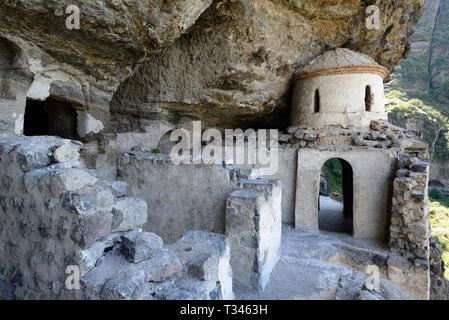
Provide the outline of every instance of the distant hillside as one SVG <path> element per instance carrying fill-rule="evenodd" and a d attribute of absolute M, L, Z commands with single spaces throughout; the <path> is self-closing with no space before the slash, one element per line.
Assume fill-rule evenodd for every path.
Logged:
<path fill-rule="evenodd" d="M 430 144 L 433 161 L 431 179 L 449 182 L 449 48 L 449 0 L 427 0 L 425 6 L 425 12 L 415 28 L 409 55 L 401 63 L 392 74 L 389 82 L 386 86 L 386 104 L 391 122 L 402 127 L 422 131 L 422 137 Z"/>

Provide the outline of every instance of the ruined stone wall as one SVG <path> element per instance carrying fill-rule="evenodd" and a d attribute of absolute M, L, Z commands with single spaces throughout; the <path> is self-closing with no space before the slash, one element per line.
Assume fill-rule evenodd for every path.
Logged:
<path fill-rule="evenodd" d="M 97 171 L 86 168 L 79 152 L 82 143 L 50 136 L 20 137 L 0 136 L 0 145 L 0 252 L 0 299 L 233 299 L 229 243 L 223 235 L 200 231 L 185 232 L 183 238 L 168 248 L 156 234 L 140 230 L 147 220 L 147 205 L 142 199 L 127 196 L 127 183 L 116 181 L 105 181 L 97 178 Z M 75 276 L 67 282 L 68 275 Z M 195 249 L 187 251 L 186 246 Z"/>
<path fill-rule="evenodd" d="M 111 191 L 94 184 L 98 180 L 86 171 L 78 168 L 83 166 L 77 155 L 79 147 L 68 140 L 49 137 L 0 138 L 0 166 L 2 181 L 0 188 L 0 237 L 2 245 L 0 251 L 2 265 L 0 272 L 2 297 L 11 299 L 18 298 L 31 299 L 54 298 L 80 298 L 79 291 L 70 291 L 65 289 L 66 267 L 72 264 L 79 264 L 74 253 L 87 247 L 110 231 L 112 220 L 112 214 L 106 210 L 95 212 L 96 208 L 111 206 L 114 202 L 114 197 Z M 84 192 L 74 193 L 83 188 Z M 87 215 L 88 208 L 93 210 Z M 61 152 L 61 157 L 56 155 Z M 87 200 L 89 193 L 91 197 Z"/>
<path fill-rule="evenodd" d="M 264 290 L 270 278 L 271 273 L 280 257 L 282 217 L 281 210 L 281 184 L 279 180 L 262 180 L 242 180 L 243 188 L 238 189 L 229 194 L 226 200 L 226 235 L 229 239 L 231 244 L 231 265 L 233 269 L 233 278 L 236 285 L 252 288 L 256 290 Z"/>
<path fill-rule="evenodd" d="M 430 290 L 430 300 L 449 300 L 449 280 L 445 279 L 444 275 L 445 271 L 445 267 L 444 263 L 442 259 L 443 250 L 435 237 L 431 237 L 429 245 L 430 245 Z"/>
<path fill-rule="evenodd" d="M 160 234 L 165 241 L 173 242 L 179 239 L 185 230 L 194 229 L 221 233 L 225 233 L 225 213 L 226 209 L 225 202 L 227 194 L 235 188 L 230 177 L 229 170 L 217 165 L 201 165 L 186 164 L 174 165 L 168 156 L 145 153 L 137 153 L 133 155 L 125 155 L 119 159 L 118 172 L 118 179 L 127 182 L 129 186 L 129 193 L 146 201 L 149 206 L 149 222 L 144 226 L 146 230 Z"/>
<path fill-rule="evenodd" d="M 280 138 L 284 147 L 295 147 L 301 149 L 298 161 L 298 177 L 297 185 L 301 186 L 301 171 L 304 181 L 316 180 L 314 184 L 318 188 L 319 173 L 316 161 L 317 156 L 311 156 L 306 159 L 307 154 L 329 154 L 326 159 L 331 156 L 341 157 L 348 156 L 354 152 L 360 155 L 367 151 L 389 154 L 387 158 L 379 161 L 385 164 L 385 178 L 382 196 L 370 194 L 377 201 L 385 197 L 386 205 L 378 212 L 385 217 L 386 237 L 389 242 L 389 254 L 385 266 L 381 268 L 383 275 L 408 292 L 416 299 L 426 299 L 444 296 L 445 281 L 441 274 L 442 261 L 435 248 L 431 249 L 434 257 L 429 258 L 429 241 L 430 231 L 427 189 L 429 170 L 427 144 L 417 139 L 415 133 L 391 125 L 383 121 L 371 121 L 369 130 L 358 130 L 330 129 L 316 130 L 300 127 L 292 127 Z M 369 164 L 372 159 L 364 160 L 359 156 L 356 162 L 364 165 L 354 171 L 371 171 L 375 166 Z M 354 186 L 369 193 L 372 189 L 372 178 L 359 180 L 365 182 Z M 316 219 L 313 215 L 300 220 L 301 225 L 310 225 L 316 228 Z M 300 209 L 305 205 L 301 195 L 307 193 L 310 188 L 297 193 L 296 200 Z M 303 210 L 304 214 L 317 211 L 315 201 L 309 201 L 310 208 Z M 311 174 L 311 168 L 317 172 Z M 312 190 L 317 194 L 318 190 Z"/>
<path fill-rule="evenodd" d="M 429 299 L 430 295 L 430 268 L 429 257 L 430 249 L 429 244 L 430 230 L 428 196 L 429 165 L 428 158 L 426 154 L 427 149 L 421 149 L 413 150 L 413 147 L 399 155 L 399 169 L 393 184 L 394 188 L 393 194 L 392 211 L 390 230 L 390 251 L 403 257 L 400 263 L 394 266 L 399 277 L 404 277 L 403 288 L 407 288 L 410 293 L 416 298 L 425 299 Z"/>

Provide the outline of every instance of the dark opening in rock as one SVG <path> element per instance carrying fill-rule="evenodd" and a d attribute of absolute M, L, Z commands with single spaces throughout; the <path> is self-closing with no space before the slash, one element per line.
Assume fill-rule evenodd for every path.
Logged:
<path fill-rule="evenodd" d="M 59 136 L 63 138 L 80 140 L 77 131 L 77 115 L 76 111 L 71 104 L 50 98 L 49 97 L 46 101 L 27 100 L 24 121 L 24 135 L 30 136 L 41 135 L 52 135 Z"/>

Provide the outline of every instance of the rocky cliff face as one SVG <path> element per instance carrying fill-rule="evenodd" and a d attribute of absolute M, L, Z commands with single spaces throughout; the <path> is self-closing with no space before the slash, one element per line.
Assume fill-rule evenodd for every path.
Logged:
<path fill-rule="evenodd" d="M 210 125 L 222 127 L 281 126 L 288 125 L 291 81 L 294 72 L 311 59 L 329 49 L 337 47 L 349 47 L 370 55 L 380 63 L 390 68 L 397 64 L 407 51 L 407 40 L 411 33 L 411 27 L 422 13 L 423 1 L 333 1 L 229 0 L 225 1 L 214 1 L 190 30 L 171 46 L 159 52 L 138 68 L 135 74 L 119 88 L 111 104 L 111 109 L 119 131 L 135 130 L 141 126 L 141 118 L 152 119 L 165 118 L 176 124 L 198 118 Z M 377 4 L 380 9 L 380 29 L 367 30 L 365 9 L 369 4 Z"/>
<path fill-rule="evenodd" d="M 1 56 L 7 58 L 1 69 L 23 70 L 24 79 L 7 76 L 8 72 L 2 72 L 1 98 L 10 101 L 11 115 L 2 120 L 2 128 L 10 130 L 20 126 L 20 119 L 26 98 L 43 99 L 50 97 L 69 102 L 92 117 L 102 122 L 103 131 L 110 131 L 109 110 L 113 113 L 114 126 L 121 131 L 140 130 L 142 119 L 164 119 L 175 124 L 192 119 L 201 119 L 211 125 L 224 126 L 285 126 L 288 121 L 291 76 L 299 67 L 326 50 L 337 47 L 349 47 L 370 55 L 380 63 L 390 68 L 397 64 L 407 51 L 411 28 L 417 21 L 423 10 L 424 0 L 372 1 L 246 0 L 199 0 L 195 1 L 131 0 L 71 1 L 7 0 L 0 3 L 0 18 Z M 367 6 L 376 4 L 380 10 L 380 29 L 368 30 L 365 22 Z M 77 5 L 80 11 L 80 29 L 67 29 L 64 24 L 71 11 L 65 12 L 68 5 Z M 125 81 L 133 72 L 134 68 L 145 60 L 132 77 Z"/>
<path fill-rule="evenodd" d="M 47 53 L 57 61 L 74 66 L 87 75 L 93 76 L 97 80 L 112 84 L 119 82 L 129 74 L 130 70 L 152 52 L 170 44 L 189 28 L 210 4 L 212 0 L 165 1 L 161 0 L 143 1 L 136 0 L 70 1 L 49 0 L 45 1 L 35 0 L 25 0 L 21 1 L 7 0 L 0 3 L 0 31 L 8 38 L 18 37 L 35 45 Z M 65 9 L 70 5 L 78 6 L 80 13 L 80 30 L 66 28 L 66 20 L 69 15 Z"/>
<path fill-rule="evenodd" d="M 137 65 L 162 48 L 170 45 L 193 24 L 204 10 L 211 4 L 212 0 L 176 0 L 172 1 L 108 0 L 97 1 L 63 0 L 5 0 L 0 3 L 0 88 L 0 99 L 5 100 L 7 112 L 0 116 L 0 129 L 21 133 L 26 98 L 41 100 L 51 97 L 57 100 L 69 102 L 73 107 L 84 112 L 82 117 L 101 121 L 100 128 L 110 132 L 109 111 L 109 104 L 113 94 L 121 82 L 129 76 Z M 73 24 L 72 16 L 75 12 L 73 6 L 79 9 L 79 29 L 69 29 L 66 25 L 67 19 Z"/>

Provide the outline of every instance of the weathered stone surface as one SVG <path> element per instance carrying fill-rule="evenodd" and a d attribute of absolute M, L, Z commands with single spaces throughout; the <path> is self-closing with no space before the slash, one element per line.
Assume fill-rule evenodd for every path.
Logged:
<path fill-rule="evenodd" d="M 79 169 L 84 168 L 85 164 L 82 160 L 76 159 L 78 160 L 71 160 L 67 162 L 61 163 L 56 163 L 44 168 L 31 170 L 26 172 L 23 176 L 23 182 L 25 186 L 26 191 L 29 192 L 38 184 L 39 180 L 47 174 L 53 171 L 63 170 L 75 168 Z M 82 170 L 91 173 L 85 169 Z"/>
<path fill-rule="evenodd" d="M 126 182 L 120 181 L 102 181 L 101 179 L 98 183 L 99 185 L 110 188 L 113 192 L 116 197 L 123 197 L 127 195 L 128 186 Z"/>
<path fill-rule="evenodd" d="M 62 145 L 69 143 L 69 140 L 64 140 L 56 137 L 44 136 L 39 136 L 29 137 L 23 136 L 19 138 L 0 138 L 0 151 L 2 152 L 11 153 L 15 158 L 22 171 L 26 172 L 35 169 L 46 167 L 52 163 L 51 155 L 53 150 Z"/>
<path fill-rule="evenodd" d="M 91 270 L 102 256 L 107 245 L 107 241 L 97 241 L 88 248 L 84 250 L 80 250 L 75 253 L 78 260 L 78 264 L 81 272 L 81 276 L 82 276 Z"/>
<path fill-rule="evenodd" d="M 163 242 L 161 238 L 154 233 L 146 232 L 141 232 L 137 230 L 133 230 L 122 235 L 121 252 L 129 262 L 136 263 L 140 262 L 147 259 L 151 258 L 157 251 L 162 249 Z"/>
<path fill-rule="evenodd" d="M 96 2 L 86 2 L 74 1 L 71 5 L 77 5 L 80 11 L 80 30 L 71 30 L 66 27 L 66 20 L 73 11 L 66 13 L 67 4 L 57 1 L 42 3 L 31 0 L 22 1 L 19 6 L 13 1 L 3 2 L 0 6 L 0 31 L 4 34 L 21 38 L 35 44 L 57 60 L 75 66 L 85 73 L 99 79 L 113 82 L 125 78 L 131 68 L 141 61 L 149 53 L 156 49 L 169 45 L 192 25 L 203 11 L 209 6 L 212 0 L 190 1 L 174 1 L 167 5 L 161 1 L 118 1 L 104 0 Z M 77 43 L 77 50 L 73 50 L 73 43 Z M 47 26 L 44 30 L 43 23 Z"/>
<path fill-rule="evenodd" d="M 430 241 L 430 277 L 431 281 L 430 300 L 449 300 L 449 281 L 444 277 L 445 267 L 444 263 L 441 258 L 443 251 L 436 238 L 431 236 Z"/>
<path fill-rule="evenodd" d="M 126 231 L 142 227 L 147 221 L 147 206 L 146 202 L 138 198 L 129 197 L 117 199 L 117 200 L 112 210 L 113 218 L 113 225 L 112 227 L 114 232 L 122 231 Z"/>
<path fill-rule="evenodd" d="M 99 240 L 105 237 L 111 233 L 112 214 L 104 212 L 97 212 L 91 213 L 81 217 L 74 223 L 70 232 L 70 237 L 72 241 L 82 248 L 86 248 L 90 246 Z"/>
<path fill-rule="evenodd" d="M 411 151 L 423 150 L 427 151 L 428 149 L 428 145 L 426 142 L 414 139 L 415 140 L 405 140 L 401 141 L 401 146 L 405 149 Z"/>
<path fill-rule="evenodd" d="M 425 173 L 429 166 L 429 163 L 424 161 L 420 161 L 420 162 L 412 164 L 411 166 L 411 170 L 417 172 L 423 173 L 424 171 Z"/>
<path fill-rule="evenodd" d="M 82 215 L 99 210 L 104 210 L 111 211 L 112 207 L 110 206 L 114 205 L 114 197 L 112 193 L 109 189 L 96 185 L 84 187 L 76 191 L 63 194 L 62 198 L 63 202 L 63 206 L 68 210 L 74 213 Z"/>
<path fill-rule="evenodd" d="M 71 146 L 67 145 L 64 145 L 57 148 L 53 151 L 53 158 L 57 163 L 66 162 L 72 160 L 77 160 L 79 157 L 79 147 L 74 146 L 76 145 Z"/>
<path fill-rule="evenodd" d="M 226 204 L 226 234 L 231 244 L 231 265 L 233 269 L 233 279 L 236 284 L 252 287 L 257 290 L 263 290 L 268 282 L 271 273 L 280 257 L 281 227 L 282 214 L 281 209 L 281 190 L 279 181 L 261 180 L 243 181 L 243 189 L 234 191 L 228 196 Z"/>
<path fill-rule="evenodd" d="M 171 251 L 164 249 L 155 250 L 150 258 L 139 263 L 139 266 L 142 267 L 145 273 L 145 282 L 161 282 L 166 280 L 175 276 L 181 275 L 182 270 L 183 270 L 181 262 L 177 255 Z"/>
<path fill-rule="evenodd" d="M 151 294 L 151 296 L 157 299 L 168 300 L 215 300 L 220 299 L 219 294 L 215 295 L 214 293 L 220 290 L 214 290 L 213 294 L 208 294 L 208 283 L 200 280 L 196 278 L 189 275 L 186 276 L 174 278 L 148 290 Z M 218 283 L 216 289 L 219 289 L 219 285 Z"/>
<path fill-rule="evenodd" d="M 86 186 L 95 184 L 98 179 L 88 174 L 85 170 L 79 169 L 67 169 L 63 170 L 53 171 L 50 172 L 40 180 L 41 186 L 45 186 L 51 191 L 53 195 L 58 196 L 66 192 L 71 192 L 76 191 Z"/>
<path fill-rule="evenodd" d="M 203 231 L 187 231 L 181 239 L 168 247 L 175 251 L 181 260 L 184 270 L 193 277 L 206 282 L 206 288 L 207 296 L 216 295 L 216 299 L 233 299 L 234 297 L 232 286 L 232 270 L 229 262 L 230 258 L 230 247 L 229 240 L 222 235 Z M 218 292 L 215 291 L 218 285 Z"/>
<path fill-rule="evenodd" d="M 136 153 L 136 155 L 124 156 L 119 158 L 119 179 L 128 183 L 128 193 L 145 200 L 148 205 L 148 222 L 144 227 L 145 231 L 153 232 L 161 236 L 166 243 L 172 243 L 181 238 L 185 231 L 191 229 L 221 233 L 225 232 L 224 220 L 225 212 L 225 200 L 228 193 L 235 188 L 230 178 L 230 173 L 221 166 L 200 164 L 196 165 L 176 165 L 170 161 L 169 157 L 165 155 L 156 155 L 149 153 Z"/>
<path fill-rule="evenodd" d="M 2 109 L 5 113 L 0 114 L 0 128 L 4 131 L 17 134 L 23 134 L 25 107 L 28 98 L 48 102 L 49 100 L 62 102 L 71 107 L 75 106 L 77 115 L 76 136 L 86 141 L 100 139 L 103 134 L 112 130 L 109 112 L 109 104 L 116 89 L 123 80 L 130 76 L 137 65 L 162 48 L 170 45 L 191 27 L 207 7 L 211 4 L 212 0 L 180 0 L 172 1 L 168 4 L 161 0 L 141 2 L 143 1 L 104 0 L 93 2 L 75 1 L 71 3 L 52 1 L 44 4 L 39 1 L 27 0 L 22 2 L 10 1 L 0 3 L 0 53 L 2 57 L 0 71 L 0 94 L 2 98 Z M 79 14 L 80 28 L 69 27 L 66 22 L 74 23 L 77 10 Z"/>
<path fill-rule="evenodd" d="M 264 0 L 260 1 L 238 0 L 234 1 L 215 1 L 188 32 L 170 47 L 155 55 L 138 68 L 137 72 L 120 87 L 111 104 L 115 125 L 121 131 L 136 131 L 142 124 L 140 117 L 151 119 L 163 118 L 179 125 L 194 117 L 213 127 L 251 127 L 260 124 L 286 126 L 288 118 L 291 77 L 298 68 L 330 48 L 347 47 L 369 55 L 379 63 L 389 68 L 398 63 L 405 52 L 412 25 L 416 23 L 423 10 L 423 1 L 376 2 L 383 17 L 379 29 L 367 30 L 365 21 L 367 2 L 350 2 L 326 3 L 278 0 L 274 1 Z"/>
<path fill-rule="evenodd" d="M 133 264 L 128 263 L 120 253 L 116 251 L 111 251 L 99 260 L 96 267 L 90 272 L 81 278 L 81 283 L 88 299 L 109 299 L 113 300 L 124 299 L 139 299 L 142 293 L 145 282 L 145 273 L 143 269 Z"/>

